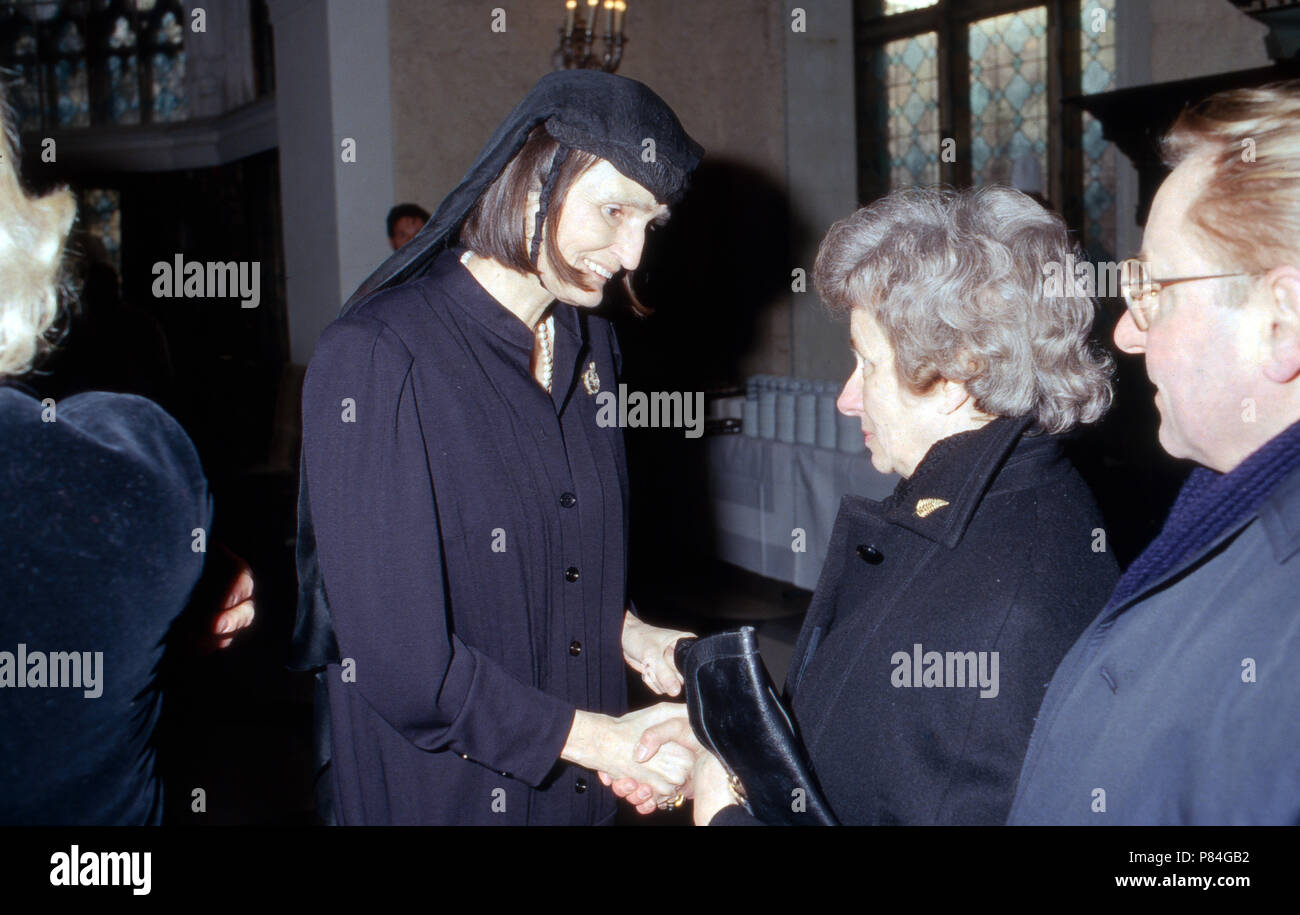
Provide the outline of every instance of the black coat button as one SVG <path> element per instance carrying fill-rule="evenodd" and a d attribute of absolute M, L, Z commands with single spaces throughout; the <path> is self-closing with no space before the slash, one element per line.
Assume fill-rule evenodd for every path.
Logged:
<path fill-rule="evenodd" d="M 576 582 L 580 576 L 579 570 L 575 567 L 570 567 L 564 572 L 566 581 L 571 582 Z"/>
<path fill-rule="evenodd" d="M 575 781 L 575 792 L 579 794 L 584 793 L 587 789 L 588 786 L 585 778 L 579 777 Z"/>
<path fill-rule="evenodd" d="M 573 507 L 577 501 L 576 495 L 570 492 L 564 492 L 560 497 L 560 503 L 562 507 L 569 508 Z"/>
<path fill-rule="evenodd" d="M 856 547 L 857 555 L 864 561 L 870 564 L 875 565 L 882 563 L 884 558 L 879 549 L 872 545 L 861 544 Z"/>
<path fill-rule="evenodd" d="M 569 650 L 570 655 L 576 657 L 580 655 L 582 651 L 582 643 L 575 639 L 570 645 L 568 650 Z"/>

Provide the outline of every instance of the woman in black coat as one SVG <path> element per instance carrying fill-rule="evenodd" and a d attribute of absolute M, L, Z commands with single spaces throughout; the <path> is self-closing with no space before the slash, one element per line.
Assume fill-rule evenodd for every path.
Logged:
<path fill-rule="evenodd" d="M 640 732 L 678 707 L 663 705 L 626 716 L 625 660 L 661 694 L 681 688 L 670 652 L 683 633 L 643 625 L 630 609 L 625 578 L 627 481 L 621 429 L 598 423 L 595 394 L 617 387 L 619 354 L 612 326 L 594 313 L 607 279 L 637 267 L 647 227 L 664 219 L 701 154 L 664 103 L 641 83 L 584 70 L 545 77 L 496 133 L 465 180 L 422 231 L 371 278 L 320 340 L 303 388 L 303 467 L 308 515 L 304 584 L 329 611 L 336 648 L 326 669 L 337 818 L 344 824 L 596 824 L 612 822 L 615 802 L 595 778 L 636 774 L 666 799 L 686 780 L 692 757 L 679 746 L 660 763 L 635 764 L 631 751 Z M 654 140 L 654 154 L 643 160 L 646 139 Z"/>
<path fill-rule="evenodd" d="M 792 658 L 786 693 L 820 785 L 838 820 L 846 824 L 1002 824 L 1008 812 L 1016 779 L 1046 683 L 1075 638 L 1105 602 L 1117 577 L 1117 566 L 1105 546 L 1102 518 L 1087 487 L 1062 452 L 1061 433 L 1101 417 L 1110 401 L 1109 362 L 1090 349 L 1091 299 L 1045 295 L 1045 267 L 1072 263 L 1070 243 L 1063 223 L 1023 194 L 990 186 L 962 193 L 926 188 L 897 192 L 833 226 L 820 248 L 814 274 L 822 300 L 849 318 L 856 366 L 837 402 L 840 412 L 859 418 L 874 467 L 904 478 L 882 503 L 850 494 L 843 499 L 822 573 Z M 702 751 L 694 782 L 696 823 L 741 824 L 757 822 L 733 800 L 718 760 Z M 646 737 L 651 746 L 680 726 L 669 722 Z"/>

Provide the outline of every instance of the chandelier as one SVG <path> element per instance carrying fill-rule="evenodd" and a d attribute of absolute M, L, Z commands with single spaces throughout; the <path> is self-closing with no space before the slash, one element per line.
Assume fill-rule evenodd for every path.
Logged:
<path fill-rule="evenodd" d="M 624 43 L 623 24 L 627 8 L 626 0 L 566 0 L 564 23 L 560 28 L 560 43 L 553 56 L 554 69 L 602 69 L 607 72 L 616 72 L 620 62 Z M 604 14 L 602 18 L 604 50 L 602 54 L 593 54 L 593 41 L 598 29 L 598 15 L 603 5 Z"/>

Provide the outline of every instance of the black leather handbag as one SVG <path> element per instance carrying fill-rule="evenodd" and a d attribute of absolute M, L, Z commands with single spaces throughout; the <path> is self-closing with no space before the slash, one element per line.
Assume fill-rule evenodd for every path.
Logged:
<path fill-rule="evenodd" d="M 674 661 L 685 682 L 685 694 L 690 721 L 697 739 L 718 758 L 729 774 L 733 795 L 758 820 L 771 825 L 838 825 L 814 777 L 808 756 L 762 662 L 753 626 L 736 631 L 677 642 Z"/>

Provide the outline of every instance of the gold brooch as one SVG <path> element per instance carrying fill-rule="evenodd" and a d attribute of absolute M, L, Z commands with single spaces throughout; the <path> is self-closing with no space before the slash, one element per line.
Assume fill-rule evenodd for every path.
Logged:
<path fill-rule="evenodd" d="M 600 380 L 595 361 L 591 361 L 584 372 L 582 378 L 585 389 L 589 395 L 595 395 L 600 389 Z"/>
<path fill-rule="evenodd" d="M 924 518 L 941 508 L 946 506 L 950 503 L 945 500 L 937 498 L 926 498 L 918 500 L 915 509 L 915 513 L 919 518 Z"/>

